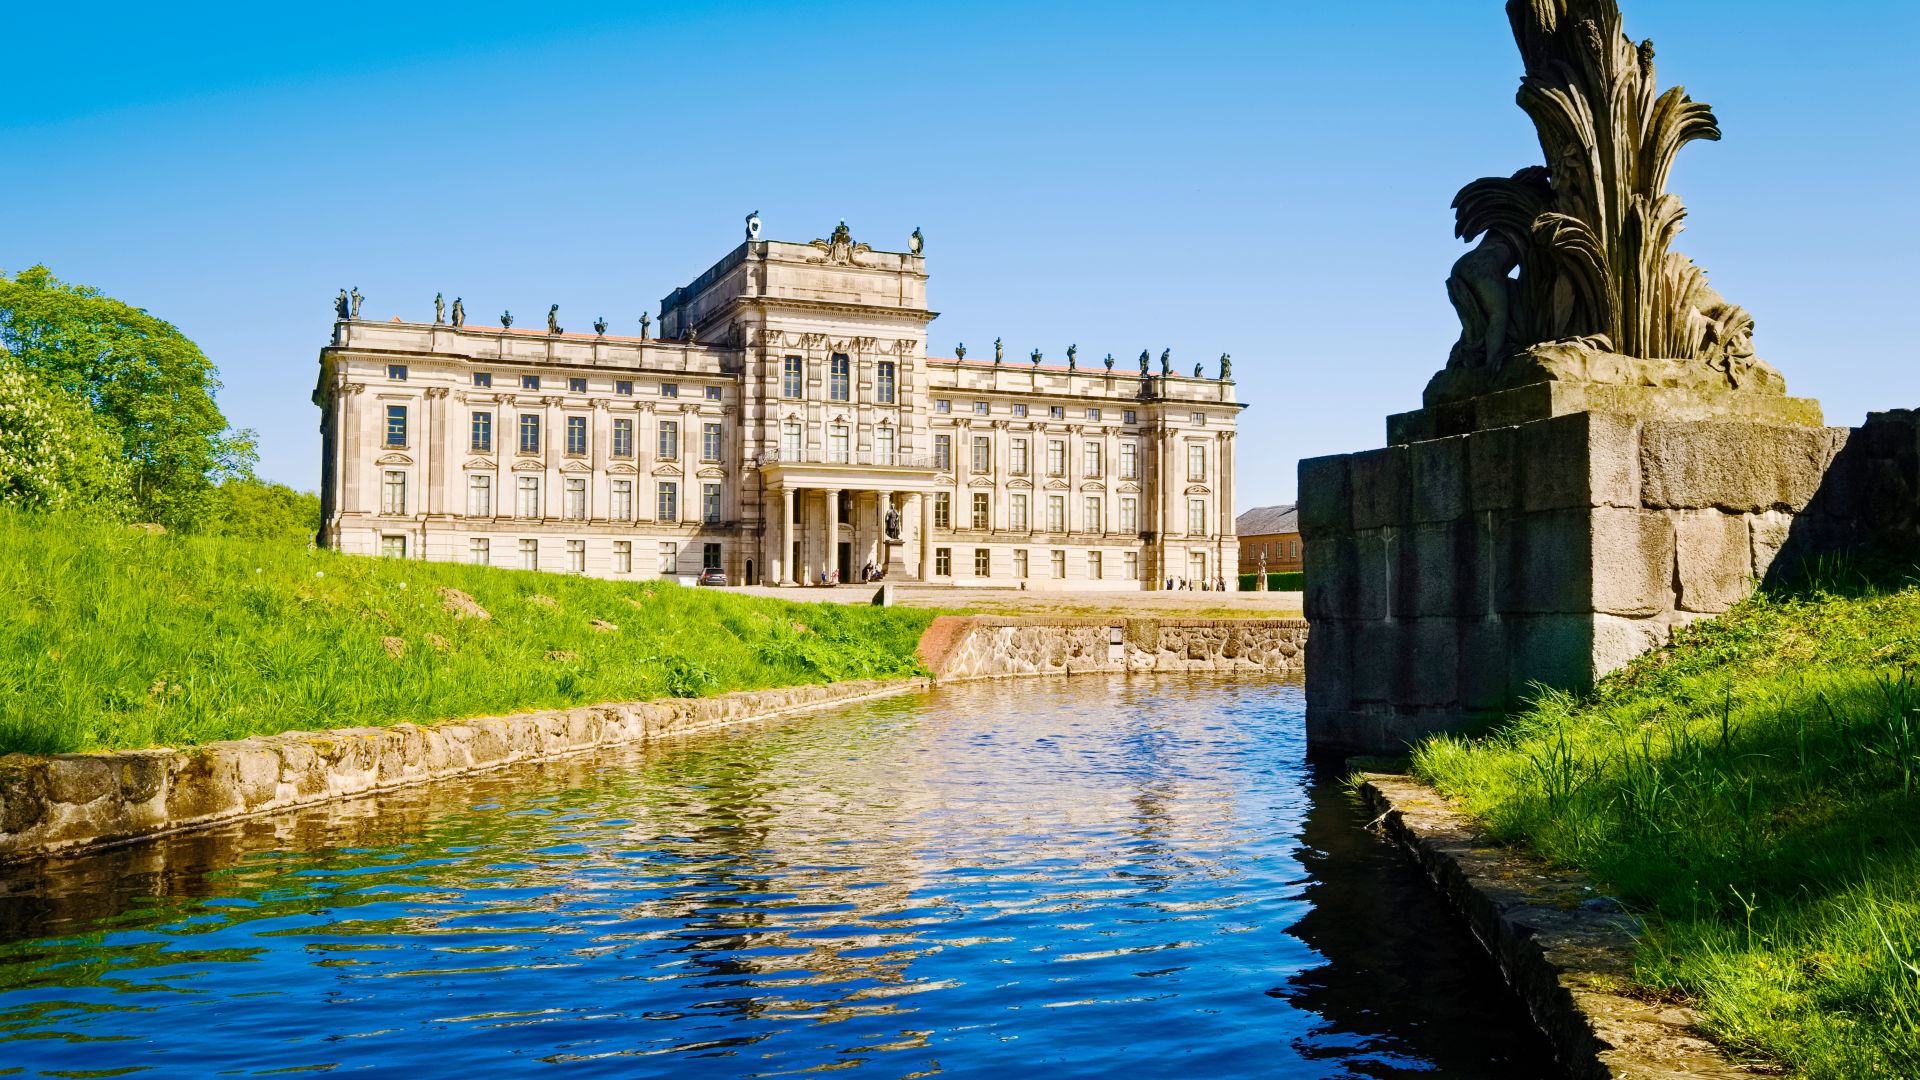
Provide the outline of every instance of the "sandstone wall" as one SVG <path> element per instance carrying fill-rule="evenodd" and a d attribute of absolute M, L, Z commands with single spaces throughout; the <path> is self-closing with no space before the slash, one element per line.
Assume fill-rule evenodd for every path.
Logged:
<path fill-rule="evenodd" d="M 921 658 L 939 680 L 952 680 L 1006 676 L 1108 672 L 1164 672 L 1195 671 L 1278 673 L 1297 671 L 1304 665 L 1308 623 L 1300 619 L 1033 619 L 947 616 L 936 619 L 921 642 Z"/>
<path fill-rule="evenodd" d="M 550 758 L 924 688 L 926 679 L 898 679 L 747 691 L 713 697 L 605 705 L 423 726 L 410 724 L 264 736 L 188 748 L 45 756 L 0 756 L 0 860 L 107 844 L 545 758 Z"/>

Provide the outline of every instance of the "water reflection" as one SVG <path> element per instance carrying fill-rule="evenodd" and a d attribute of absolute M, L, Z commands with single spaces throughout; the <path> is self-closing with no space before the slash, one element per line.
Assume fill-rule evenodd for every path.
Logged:
<path fill-rule="evenodd" d="M 544 1063 L 582 1074 L 741 1077 L 841 1069 L 870 1075 L 1387 1076 L 1546 1076 L 1541 1050 L 1477 953 L 1389 850 L 1359 830 L 1356 810 L 1304 765 L 1297 684 L 1085 677 L 969 686 L 629 753 L 560 762 L 11 871 L 0 885 L 0 1071 L 152 1070 L 173 1074 L 357 1067 L 435 1075 Z"/>

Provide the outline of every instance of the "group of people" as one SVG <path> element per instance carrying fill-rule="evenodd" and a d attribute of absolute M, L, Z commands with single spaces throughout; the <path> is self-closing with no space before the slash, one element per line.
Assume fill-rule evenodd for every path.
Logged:
<path fill-rule="evenodd" d="M 811 583 L 817 585 L 837 585 L 841 583 L 840 571 L 836 568 L 823 565 Z M 881 580 L 885 574 L 870 559 L 863 567 L 860 573 L 860 579 L 864 584 Z"/>
<path fill-rule="evenodd" d="M 1218 577 L 1211 581 L 1202 580 L 1196 584 L 1193 580 L 1179 577 L 1171 577 L 1166 578 L 1166 589 L 1192 591 L 1196 589 L 1203 591 L 1219 591 L 1223 592 L 1227 590 L 1226 582 L 1223 577 Z"/>

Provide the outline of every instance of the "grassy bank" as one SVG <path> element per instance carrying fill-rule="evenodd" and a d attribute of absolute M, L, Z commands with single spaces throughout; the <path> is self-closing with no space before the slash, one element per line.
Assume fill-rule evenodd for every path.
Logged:
<path fill-rule="evenodd" d="M 0 751 L 48 752 L 184 744 L 277 731 L 431 720 L 581 704 L 916 673 L 915 644 L 934 612 L 757 599 L 657 583 L 627 583 L 462 565 L 347 557 L 290 544 L 148 534 L 139 530 L 0 511 L 0 694 Z M 462 617 L 449 610 L 443 587 L 467 593 L 490 618 Z"/>
<path fill-rule="evenodd" d="M 1649 919 L 1635 975 L 1647 990 L 1691 999 L 1722 1043 L 1818 1078 L 1920 1076 L 1920 685 L 1920 588 L 1863 588 L 1756 597 L 1725 616 L 1682 633 L 1673 648 L 1642 658 L 1583 699 L 1550 695 L 1492 734 L 1431 740 L 1414 755 L 1416 773 L 1462 801 L 1501 835 L 1523 842 L 1554 862 L 1584 868 Z"/>

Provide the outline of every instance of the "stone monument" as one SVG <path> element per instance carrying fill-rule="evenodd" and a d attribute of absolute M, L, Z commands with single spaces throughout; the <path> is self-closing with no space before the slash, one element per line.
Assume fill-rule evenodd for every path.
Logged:
<path fill-rule="evenodd" d="M 1817 402 L 1786 396 L 1783 377 L 1754 352 L 1752 316 L 1711 289 L 1703 270 L 1671 248 L 1685 211 L 1664 184 L 1682 146 L 1721 134 L 1712 111 L 1679 88 L 1657 91 L 1652 44 L 1627 39 L 1615 0 L 1508 0 L 1507 13 L 1525 67 L 1517 102 L 1534 122 L 1547 164 L 1467 184 L 1453 202 L 1456 235 L 1473 245 L 1445 282 L 1462 330 L 1416 411 L 1388 417 L 1386 449 L 1301 462 L 1300 523 L 1306 547 L 1305 613 L 1312 624 L 1312 660 L 1307 666 L 1309 742 L 1322 748 L 1391 753 L 1424 735 L 1509 710 L 1537 684 L 1578 691 L 1668 637 L 1677 625 L 1730 607 L 1762 576 L 1819 489 L 1847 431 L 1824 428 Z"/>

